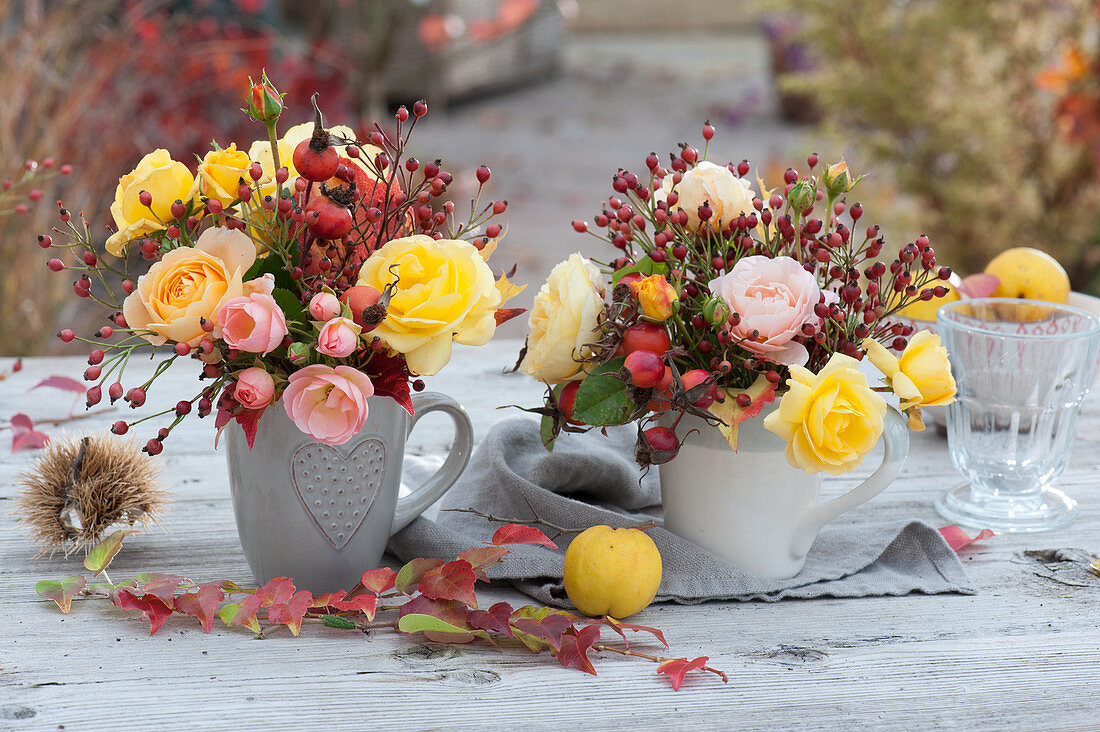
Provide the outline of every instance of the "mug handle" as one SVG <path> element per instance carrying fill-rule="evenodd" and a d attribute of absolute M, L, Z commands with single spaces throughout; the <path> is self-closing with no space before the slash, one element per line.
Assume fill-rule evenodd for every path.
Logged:
<path fill-rule="evenodd" d="M 797 524 L 792 539 L 791 548 L 793 556 L 805 556 L 822 527 L 842 514 L 869 500 L 879 494 L 897 477 L 907 457 L 910 441 L 907 423 L 904 417 L 892 407 L 888 407 L 884 422 L 883 438 L 884 456 L 880 467 L 868 478 L 847 493 L 808 509 Z"/>
<path fill-rule="evenodd" d="M 442 411 L 452 418 L 455 430 L 454 441 L 443 465 L 421 485 L 414 488 L 409 495 L 399 498 L 390 532 L 391 536 L 404 528 L 441 497 L 456 481 L 469 462 L 473 446 L 473 433 L 470 418 L 462 406 L 453 399 L 440 393 L 427 392 L 423 394 L 414 395 L 412 399 L 414 414 L 407 427 L 408 435 L 422 416 L 434 411 Z"/>

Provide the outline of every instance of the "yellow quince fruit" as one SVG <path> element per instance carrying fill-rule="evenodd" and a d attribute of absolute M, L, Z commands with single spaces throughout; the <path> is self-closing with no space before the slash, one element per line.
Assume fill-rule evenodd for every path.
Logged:
<path fill-rule="evenodd" d="M 998 278 L 1001 282 L 992 296 L 997 297 L 1022 298 L 1065 304 L 1069 300 L 1070 284 L 1066 271 L 1056 259 L 1047 253 L 1031 247 L 1015 247 L 1002 252 L 989 262 L 985 272 Z"/>
<path fill-rule="evenodd" d="M 598 525 L 585 530 L 572 541 L 567 549 L 564 562 L 564 585 L 569 598 L 580 612 L 593 617 L 608 615 L 618 619 L 633 615 L 648 606 L 656 595 L 662 575 L 662 563 L 660 554 L 652 539 L 640 529 L 614 529 L 605 525 Z"/>

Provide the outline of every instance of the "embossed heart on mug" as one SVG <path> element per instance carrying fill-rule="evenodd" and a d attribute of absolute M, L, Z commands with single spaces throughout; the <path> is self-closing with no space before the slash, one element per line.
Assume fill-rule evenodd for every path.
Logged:
<path fill-rule="evenodd" d="M 292 480 L 298 496 L 314 523 L 335 549 L 340 550 L 348 543 L 362 524 L 380 489 L 385 469 L 386 450 L 382 440 L 371 438 L 358 443 L 345 453 L 329 445 L 318 443 L 306 444 L 299 448 L 292 457 Z"/>

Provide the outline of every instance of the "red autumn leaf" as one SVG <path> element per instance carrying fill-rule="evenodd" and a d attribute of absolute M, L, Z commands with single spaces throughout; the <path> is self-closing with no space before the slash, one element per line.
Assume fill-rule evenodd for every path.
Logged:
<path fill-rule="evenodd" d="M 522 308 L 501 308 L 495 311 L 495 315 L 496 325 L 498 326 L 526 312 L 526 309 Z"/>
<path fill-rule="evenodd" d="M 966 547 L 976 542 L 984 540 L 995 536 L 995 532 L 989 529 L 984 529 L 971 539 L 961 528 L 955 525 L 951 525 L 940 528 L 939 531 L 952 549 L 957 553 L 961 549 Z"/>
<path fill-rule="evenodd" d="M 463 629 L 463 633 L 425 631 L 425 637 L 436 642 L 453 643 L 464 643 L 473 640 L 475 636 L 465 630 L 472 629 L 468 621 L 469 608 L 461 602 L 452 600 L 436 600 L 419 595 L 400 607 L 399 618 L 408 615 L 425 615 L 435 618 L 455 627 Z"/>
<path fill-rule="evenodd" d="M 369 570 L 363 573 L 360 582 L 366 589 L 379 594 L 386 592 L 394 588 L 397 577 L 397 573 L 393 570 L 387 567 L 383 567 L 377 569 Z"/>
<path fill-rule="evenodd" d="M 457 559 L 469 561 L 477 579 L 488 582 L 489 578 L 484 573 L 484 569 L 500 563 L 504 556 L 511 552 L 502 546 L 484 546 L 470 549 L 459 554 Z"/>
<path fill-rule="evenodd" d="M 547 641 L 556 652 L 560 650 L 563 633 L 568 629 L 573 627 L 571 619 L 559 613 L 552 613 L 540 620 L 526 619 L 512 620 L 512 624 L 515 629 L 527 634 Z"/>
<path fill-rule="evenodd" d="M 93 583 L 87 588 L 90 593 L 96 593 L 105 595 L 116 608 L 120 606 L 119 592 L 124 589 L 129 588 L 136 587 L 137 583 L 133 580 L 127 580 L 115 585 L 107 583 Z"/>
<path fill-rule="evenodd" d="M 339 600 L 333 603 L 334 608 L 343 611 L 354 611 L 362 613 L 368 621 L 373 620 L 376 612 L 378 597 L 372 593 L 364 593 L 345 600 Z"/>
<path fill-rule="evenodd" d="M 241 625 L 258 634 L 261 629 L 257 616 L 260 605 L 254 595 L 250 595 L 239 603 L 228 603 L 219 608 L 218 615 L 226 626 Z"/>
<path fill-rule="evenodd" d="M 376 396 L 387 396 L 392 398 L 413 417 L 413 411 L 409 381 L 410 377 L 405 360 L 399 356 L 389 356 L 382 354 L 375 354 L 371 359 L 367 368 L 368 374 L 373 384 Z"/>
<path fill-rule="evenodd" d="M 552 541 L 540 530 L 534 527 L 521 524 L 511 523 L 500 527 L 494 534 L 491 540 L 492 544 L 498 545 L 503 544 L 538 544 L 553 549 L 558 549 L 557 545 Z"/>
<path fill-rule="evenodd" d="M 471 610 L 468 615 L 468 622 L 473 628 L 503 634 L 509 637 L 513 635 L 510 621 L 513 609 L 507 602 L 498 602 L 487 610 Z"/>
<path fill-rule="evenodd" d="M 346 592 L 342 590 L 326 593 L 320 595 L 314 596 L 311 609 L 334 607 L 336 602 L 345 600 Z"/>
<path fill-rule="evenodd" d="M 72 575 L 60 581 L 52 580 L 45 580 L 37 582 L 35 586 L 36 592 L 43 597 L 54 601 L 64 614 L 69 613 L 73 597 L 87 586 L 87 580 L 81 575 Z"/>
<path fill-rule="evenodd" d="M 626 623 L 610 617 L 605 618 L 591 619 L 582 619 L 582 622 L 592 625 L 605 625 L 613 630 L 623 638 L 624 645 L 629 646 L 624 630 L 630 630 L 636 632 L 647 632 L 651 634 L 667 648 L 669 646 L 661 630 L 652 627 Z"/>
<path fill-rule="evenodd" d="M 398 591 L 409 596 L 417 588 L 424 573 L 433 568 L 444 564 L 443 560 L 435 558 L 415 558 L 401 568 L 395 578 L 395 586 Z"/>
<path fill-rule="evenodd" d="M 71 378 L 56 375 L 48 377 L 37 384 L 28 391 L 43 387 L 49 387 L 72 392 L 83 395 L 86 391 L 86 386 L 81 382 Z"/>
<path fill-rule="evenodd" d="M 477 601 L 474 589 L 476 579 L 471 563 L 463 559 L 457 560 L 426 570 L 417 586 L 421 594 L 431 599 L 452 600 L 457 600 L 472 608 L 477 609 Z"/>
<path fill-rule="evenodd" d="M 175 590 L 182 584 L 189 582 L 186 578 L 176 575 L 157 573 L 143 573 L 136 576 L 142 584 L 141 589 L 144 595 L 150 595 L 158 598 L 167 606 L 173 606 Z"/>
<path fill-rule="evenodd" d="M 12 453 L 24 448 L 39 449 L 49 443 L 49 436 L 44 433 L 35 430 L 33 421 L 26 414 L 18 413 L 11 417 L 10 424 L 12 431 Z"/>
<path fill-rule="evenodd" d="M 199 619 L 203 629 L 207 634 L 211 631 L 214 618 L 224 597 L 224 593 L 217 583 L 210 583 L 200 586 L 196 592 L 187 592 L 174 599 L 174 606 L 176 610 Z"/>
<path fill-rule="evenodd" d="M 292 579 L 285 577 L 277 577 L 262 585 L 253 595 L 259 603 L 259 607 L 267 607 L 276 604 L 286 603 L 294 593 L 295 589 Z"/>
<path fill-rule="evenodd" d="M 261 417 L 266 408 L 250 409 L 241 408 L 235 415 L 235 419 L 242 428 L 245 435 L 248 447 L 251 450 L 253 446 L 258 428 L 258 424 Z"/>
<path fill-rule="evenodd" d="M 560 648 L 557 653 L 558 662 L 565 668 L 575 668 L 595 676 L 596 672 L 587 654 L 591 646 L 600 638 L 600 627 L 596 625 L 588 625 L 578 630 L 572 630 L 561 637 Z"/>
<path fill-rule="evenodd" d="M 313 601 L 312 594 L 307 590 L 298 590 L 284 603 L 276 603 L 268 608 L 267 617 L 268 621 L 274 624 L 282 624 L 287 626 L 295 637 L 299 635 L 302 621 L 311 606 Z"/>
<path fill-rule="evenodd" d="M 165 621 L 173 612 L 172 607 L 168 606 L 157 597 L 152 595 L 137 596 L 131 589 L 123 589 L 119 591 L 119 607 L 123 610 L 137 609 L 141 611 L 150 624 L 150 635 L 155 634 Z"/>
<path fill-rule="evenodd" d="M 673 689 L 678 690 L 680 689 L 686 674 L 690 671 L 703 668 L 706 664 L 710 657 L 703 656 L 690 661 L 686 659 L 674 659 L 663 662 L 657 669 L 657 674 L 667 674 Z"/>

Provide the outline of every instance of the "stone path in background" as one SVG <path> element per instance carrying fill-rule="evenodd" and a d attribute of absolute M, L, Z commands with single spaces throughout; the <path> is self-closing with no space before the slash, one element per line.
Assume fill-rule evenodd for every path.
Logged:
<path fill-rule="evenodd" d="M 708 117 L 719 130 L 707 157 L 719 162 L 748 158 L 756 164 L 775 159 L 801 160 L 809 150 L 804 129 L 778 121 L 765 39 L 752 35 L 678 34 L 674 36 L 588 33 L 570 36 L 563 51 L 561 75 L 546 82 L 460 105 L 443 114 L 431 114 L 416 137 L 426 149 L 445 150 L 452 171 L 485 163 L 493 169 L 488 195 L 509 199 L 508 233 L 492 263 L 496 271 L 518 263 L 517 282 L 531 284 L 516 306 L 527 307 L 551 266 L 576 251 L 606 259 L 611 248 L 590 236 L 574 233 L 569 223 L 576 218 L 591 221 L 602 199 L 611 193 L 611 175 L 620 167 L 642 172 L 646 154 L 656 151 L 664 161 L 679 141 L 702 145 L 701 127 Z M 523 336 L 524 320 L 503 326 L 501 335 Z M 455 191 L 456 203 L 467 200 L 471 191 Z"/>

